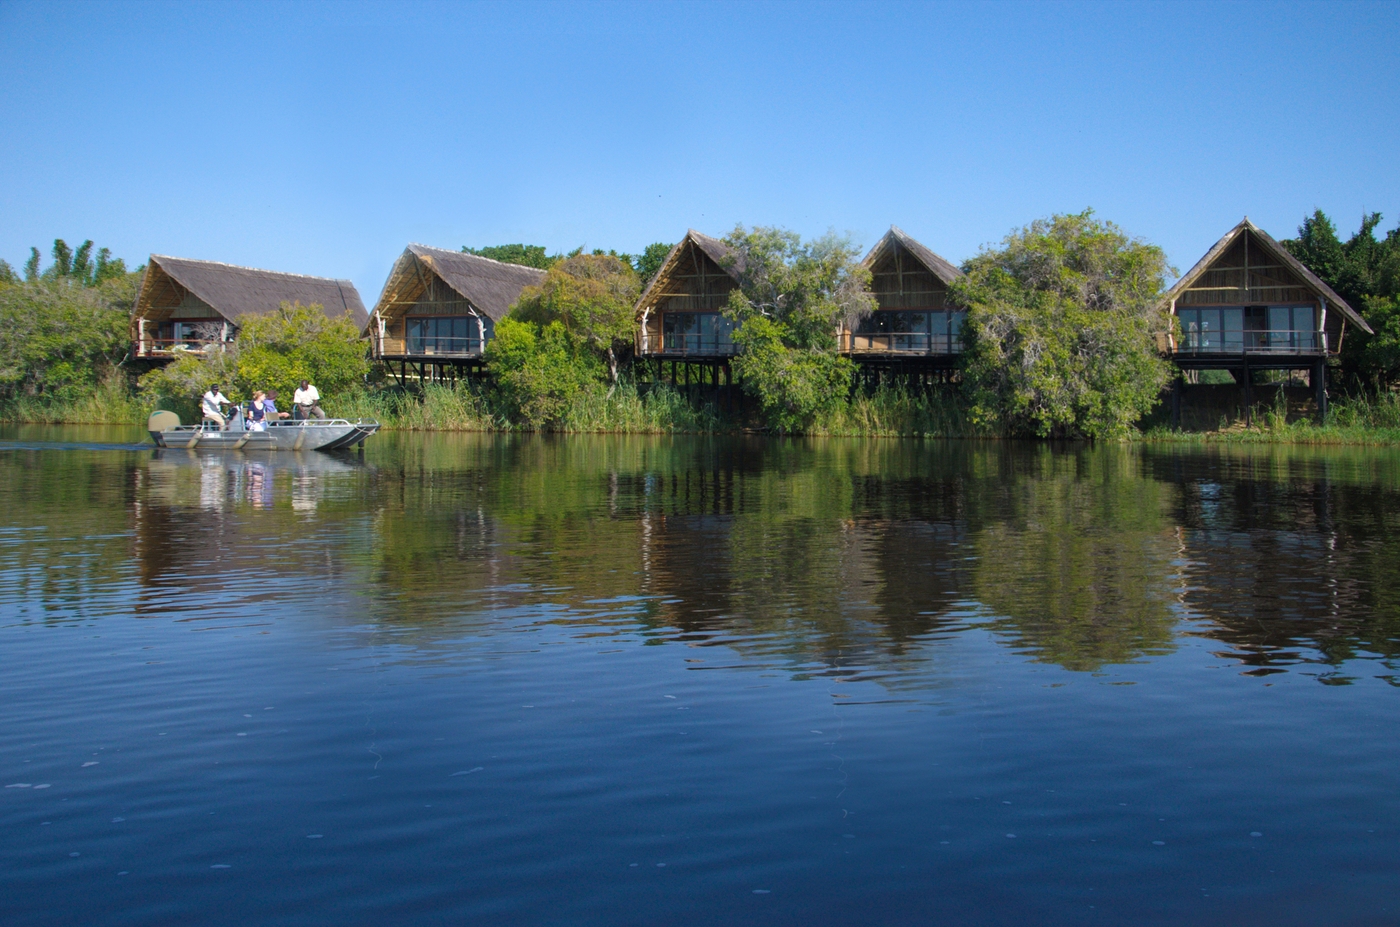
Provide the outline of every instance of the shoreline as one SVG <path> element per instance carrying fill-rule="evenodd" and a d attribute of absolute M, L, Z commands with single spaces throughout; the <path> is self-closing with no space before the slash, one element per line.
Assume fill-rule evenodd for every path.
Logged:
<path fill-rule="evenodd" d="M 985 433 L 901 432 L 886 429 L 829 431 L 821 430 L 783 434 L 743 426 L 696 429 L 657 427 L 534 428 L 520 427 L 493 427 L 471 422 L 418 423 L 397 421 L 380 419 L 382 433 L 500 434 L 582 436 L 683 436 L 803 438 L 874 438 L 898 440 L 1007 441 L 1044 444 L 1093 443 L 1083 439 L 1064 439 L 998 435 Z M 1193 445 L 1358 446 L 1381 447 L 1400 446 L 1400 428 L 1342 425 L 1318 425 L 1300 422 L 1279 427 L 1238 425 L 1224 430 L 1200 431 L 1173 431 L 1153 428 L 1103 442 L 1133 445 Z M 86 427 L 124 427 L 145 429 L 143 422 L 121 417 L 77 418 L 54 415 L 38 417 L 0 417 L 0 425 L 13 426 Z"/>

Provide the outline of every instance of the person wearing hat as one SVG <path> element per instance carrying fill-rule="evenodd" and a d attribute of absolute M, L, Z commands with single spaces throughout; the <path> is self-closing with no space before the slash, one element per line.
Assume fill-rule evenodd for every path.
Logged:
<path fill-rule="evenodd" d="M 213 421 L 221 430 L 227 427 L 227 422 L 221 408 L 230 404 L 230 400 L 221 393 L 221 386 L 216 384 L 211 387 L 203 396 L 201 402 L 201 410 L 204 421 Z"/>

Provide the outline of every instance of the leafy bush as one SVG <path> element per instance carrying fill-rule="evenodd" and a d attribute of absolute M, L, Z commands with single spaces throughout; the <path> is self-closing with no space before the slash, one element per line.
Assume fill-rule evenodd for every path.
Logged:
<path fill-rule="evenodd" d="M 830 349 L 795 347 L 784 342 L 782 325 L 762 315 L 747 320 L 735 340 L 743 344 L 744 352 L 736 360 L 735 365 L 743 378 L 744 388 L 758 400 L 769 427 L 784 433 L 808 431 L 819 417 L 829 415 L 846 400 L 854 371 L 854 362 Z"/>
<path fill-rule="evenodd" d="M 558 322 L 573 339 L 605 361 L 611 383 L 617 384 L 622 360 L 630 354 L 633 335 L 633 308 L 640 294 L 639 280 L 631 265 L 615 256 L 600 254 L 577 254 L 565 258 L 551 266 L 541 284 L 524 288 L 511 311 L 511 318 L 535 323 L 542 327 Z"/>
<path fill-rule="evenodd" d="M 537 428 L 557 424 L 570 403 L 579 396 L 602 388 L 602 365 L 597 356 L 583 348 L 579 340 L 571 335 L 560 320 L 545 325 L 508 316 L 496 325 L 494 337 L 485 348 L 487 363 L 510 415 L 527 426 Z"/>
<path fill-rule="evenodd" d="M 846 399 L 855 364 L 836 354 L 836 328 L 842 319 L 851 324 L 876 306 L 869 292 L 870 273 L 859 263 L 859 255 L 851 241 L 831 234 L 805 244 L 795 233 L 770 227 L 747 230 L 739 226 L 724 240 L 733 251 L 728 263 L 740 286 L 731 292 L 725 313 L 736 325 L 734 340 L 742 350 L 733 362 L 746 390 L 759 401 L 768 426 L 783 432 L 803 431 Z"/>
<path fill-rule="evenodd" d="M 179 407 L 218 383 L 231 389 L 233 399 L 249 398 L 255 389 L 276 389 L 288 399 L 301 380 L 309 380 L 327 397 L 359 389 L 370 366 L 359 330 L 349 316 L 327 317 L 319 305 L 305 306 L 284 303 L 276 312 L 242 317 L 237 341 L 221 350 L 202 354 L 184 354 L 141 378 L 141 387 L 148 395 L 163 397 L 168 405 Z"/>
<path fill-rule="evenodd" d="M 93 389 L 124 357 L 129 346 L 128 331 L 129 310 L 134 294 L 134 274 L 88 288 L 64 277 L 41 278 L 0 287 L 0 397 L 45 396 L 57 400 Z"/>
<path fill-rule="evenodd" d="M 1096 221 L 1088 210 L 1078 215 L 1056 215 L 1009 234 L 999 248 L 985 250 L 966 265 L 967 277 L 953 285 L 953 297 L 969 309 L 965 328 L 964 381 L 974 423 L 1014 434 L 1031 434 L 1043 437 L 1105 437 L 1123 434 L 1155 405 L 1172 369 L 1157 353 L 1153 338 L 1170 322 L 1156 307 L 1169 269 L 1161 249 L 1128 236 L 1112 224 Z"/>

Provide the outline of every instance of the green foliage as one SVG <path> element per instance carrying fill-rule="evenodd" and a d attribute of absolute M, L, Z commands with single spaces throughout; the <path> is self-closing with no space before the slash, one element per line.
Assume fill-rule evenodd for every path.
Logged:
<path fill-rule="evenodd" d="M 31 254 L 24 268 L 24 280 L 32 282 L 40 280 L 69 282 L 84 287 L 99 287 L 113 280 L 120 280 L 129 274 L 123 259 L 112 259 L 110 249 L 105 248 L 99 249 L 94 259 L 92 240 L 85 240 L 75 251 L 62 239 L 55 239 L 52 250 L 53 263 L 46 269 L 40 270 L 40 255 L 37 248 L 31 248 Z M 7 262 L 0 261 L 4 268 L 0 275 L 0 283 L 15 276 Z"/>
<path fill-rule="evenodd" d="M 731 295 L 727 314 L 740 325 L 757 316 L 767 317 L 779 326 L 784 343 L 797 348 L 834 349 L 838 322 L 853 323 L 876 308 L 869 291 L 870 273 L 860 265 L 860 254 L 850 239 L 831 234 L 803 243 L 797 234 L 783 229 L 758 227 L 749 231 L 740 226 L 723 239 L 735 253 L 730 266 L 740 285 Z"/>
<path fill-rule="evenodd" d="M 0 259 L 0 287 L 12 286 L 21 282 L 21 278 L 16 273 L 13 268 L 7 261 Z"/>
<path fill-rule="evenodd" d="M 199 397 L 213 385 L 221 385 L 225 394 L 235 401 L 251 398 L 251 391 L 246 389 L 241 393 L 235 384 L 239 383 L 236 345 L 229 345 L 223 350 L 205 354 L 181 353 L 165 366 L 152 369 L 139 379 L 139 389 L 151 406 L 174 411 L 187 421 L 198 415 Z"/>
<path fill-rule="evenodd" d="M 107 367 L 99 381 L 82 386 L 73 386 L 60 392 L 37 395 L 18 395 L 0 402 L 0 420 L 11 422 L 56 424 L 135 424 L 144 422 L 150 410 L 150 406 L 134 393 L 130 377 L 121 368 Z"/>
<path fill-rule="evenodd" d="M 1074 215 L 1056 215 L 1009 234 L 999 248 L 987 249 L 966 264 L 967 277 L 953 285 L 954 298 L 969 309 L 965 329 L 964 380 L 974 422 L 1013 434 L 1032 434 L 1042 437 L 1105 437 L 1121 435 L 1154 406 L 1171 370 L 1155 349 L 1154 337 L 1168 322 L 1155 308 L 1169 269 L 1161 249 L 1128 236 L 1111 223 L 1100 222 L 1088 211 Z"/>
<path fill-rule="evenodd" d="M 369 367 L 365 346 L 357 327 L 348 314 L 329 318 L 320 305 L 306 306 L 283 303 L 278 311 L 242 319 L 237 341 L 238 384 L 250 388 L 277 388 L 287 399 L 303 378 L 316 385 L 322 394 L 331 395 L 352 389 L 362 383 Z"/>
<path fill-rule="evenodd" d="M 557 320 L 544 324 L 508 316 L 495 326 L 495 334 L 485 350 L 488 365 L 510 416 L 531 428 L 539 428 L 557 424 L 570 402 L 580 395 L 601 390 L 602 362 Z"/>
<path fill-rule="evenodd" d="M 831 234 L 803 243 L 797 234 L 783 229 L 758 227 L 748 231 L 740 225 L 724 239 L 734 253 L 729 265 L 740 285 L 731 294 L 724 314 L 736 324 L 734 339 L 741 349 L 733 364 L 747 391 L 759 401 L 768 426 L 784 432 L 803 431 L 846 399 L 854 367 L 853 362 L 836 354 L 836 329 L 842 321 L 852 324 L 876 306 L 869 292 L 870 273 L 860 264 L 860 256 L 851 240 Z"/>
<path fill-rule="evenodd" d="M 743 352 L 735 360 L 735 366 L 742 378 L 745 389 L 759 401 L 767 426 L 781 433 L 808 432 L 819 417 L 832 414 L 846 399 L 854 371 L 854 362 L 830 349 L 793 346 L 785 341 L 782 324 L 760 314 L 749 319 L 734 338 L 743 345 Z"/>
<path fill-rule="evenodd" d="M 633 308 L 640 291 L 637 277 L 630 264 L 614 256 L 601 254 L 587 255 L 579 254 L 564 259 L 551 267 L 540 285 L 525 288 L 510 313 L 514 318 L 535 323 L 541 327 L 557 322 L 575 339 L 606 362 L 610 379 L 615 385 L 619 378 L 621 361 L 630 352 L 633 335 Z"/>
<path fill-rule="evenodd" d="M 462 252 L 491 259 L 505 263 L 521 265 L 546 270 L 560 259 L 561 255 L 548 255 L 544 246 L 518 243 L 477 248 L 463 247 Z"/>
<path fill-rule="evenodd" d="M 319 305 L 305 306 L 284 303 L 277 312 L 243 317 L 237 341 L 221 350 L 203 354 L 183 354 L 164 367 L 152 371 L 141 378 L 141 388 L 150 395 L 162 397 L 170 403 L 198 396 L 216 383 L 231 389 L 230 399 L 250 398 L 254 389 L 277 389 L 288 403 L 300 380 L 310 380 L 326 398 L 359 388 L 369 368 L 365 345 L 350 315 L 328 317 Z"/>
<path fill-rule="evenodd" d="M 1374 335 L 1368 335 L 1352 329 L 1343 345 L 1343 363 L 1356 378 L 1364 382 L 1370 381 L 1383 386 L 1391 386 L 1400 382 L 1400 295 L 1367 296 L 1362 305 L 1363 315 L 1374 330 Z"/>
<path fill-rule="evenodd" d="M 660 242 L 656 242 L 647 246 L 641 254 L 634 257 L 632 263 L 640 282 L 640 286 L 645 288 L 660 269 L 674 245 Z"/>
<path fill-rule="evenodd" d="M 837 436 L 927 437 L 961 438 L 980 434 L 969 418 L 967 403 L 960 391 L 951 386 L 928 389 L 910 389 L 903 386 L 882 384 L 871 393 L 860 389 L 819 417 L 808 430 L 807 434 Z"/>
<path fill-rule="evenodd" d="M 68 278 L 43 278 L 0 287 L 0 397 L 40 396 L 57 401 L 89 390 L 121 362 L 128 348 L 128 319 L 136 282 L 134 274 L 93 287 L 78 286 Z"/>
<path fill-rule="evenodd" d="M 1363 214 L 1361 228 L 1345 242 L 1341 241 L 1330 218 L 1319 209 L 1299 227 L 1298 238 L 1281 241 L 1283 245 L 1363 316 L 1375 331 L 1373 336 L 1356 329 L 1349 329 L 1342 346 L 1341 362 L 1345 376 L 1354 382 L 1381 386 L 1400 382 L 1400 282 L 1400 228 L 1389 231 L 1383 240 L 1376 240 L 1375 231 L 1383 217 L 1378 213 Z"/>

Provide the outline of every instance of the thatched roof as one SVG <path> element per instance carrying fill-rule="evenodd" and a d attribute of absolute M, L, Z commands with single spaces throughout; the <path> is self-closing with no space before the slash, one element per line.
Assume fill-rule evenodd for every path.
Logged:
<path fill-rule="evenodd" d="M 1273 258 L 1286 266 L 1304 281 L 1306 288 L 1310 289 L 1327 304 L 1341 312 L 1344 317 L 1367 333 L 1373 333 L 1371 328 L 1360 314 L 1277 241 L 1245 217 L 1242 221 L 1229 231 L 1184 275 L 1170 288 L 1163 298 L 1161 306 L 1166 308 L 1206 273 L 1211 270 L 1212 265 L 1234 245 L 1246 233 Z"/>
<path fill-rule="evenodd" d="M 472 308 L 495 321 L 501 321 L 525 287 L 541 284 L 546 271 L 461 252 L 410 244 L 395 263 L 374 310 L 377 315 L 387 320 L 407 311 L 426 291 L 432 277 L 436 277 L 470 304 Z"/>
<path fill-rule="evenodd" d="M 263 270 L 210 261 L 151 255 L 134 308 L 135 316 L 141 317 L 178 305 L 186 294 L 193 296 L 236 325 L 243 315 L 265 313 L 278 309 L 283 302 L 322 306 L 328 315 L 337 316 L 348 312 L 358 327 L 363 328 L 368 318 L 364 305 L 354 285 L 349 281 Z"/>
<path fill-rule="evenodd" d="M 686 234 L 668 253 L 660 268 L 643 292 L 637 303 L 638 312 L 649 303 L 655 292 L 668 281 L 678 261 L 689 246 L 698 249 L 738 282 L 737 271 L 741 270 L 740 256 L 728 245 L 722 241 L 689 228 Z"/>
<path fill-rule="evenodd" d="M 867 267 L 871 267 L 894 242 L 900 244 L 942 282 L 947 285 L 964 276 L 960 269 L 912 237 L 896 226 L 892 225 L 889 230 L 869 251 L 862 263 Z"/>

